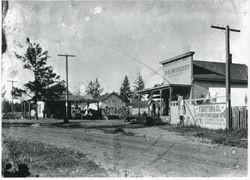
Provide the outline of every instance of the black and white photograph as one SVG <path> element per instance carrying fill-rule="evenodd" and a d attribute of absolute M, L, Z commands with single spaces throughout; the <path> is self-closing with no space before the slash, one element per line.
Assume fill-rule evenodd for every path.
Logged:
<path fill-rule="evenodd" d="M 1 0 L 2 14 L 1 84 L 1 178 L 83 178 L 96 177 L 113 178 L 117 177 L 138 178 L 153 178 L 222 177 L 248 177 L 248 106 L 249 102 L 248 85 L 248 72 L 250 45 L 250 31 L 249 0 L 91 0 Z"/>

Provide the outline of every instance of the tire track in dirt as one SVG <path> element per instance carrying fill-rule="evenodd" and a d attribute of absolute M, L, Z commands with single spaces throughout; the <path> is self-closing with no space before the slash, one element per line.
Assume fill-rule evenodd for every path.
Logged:
<path fill-rule="evenodd" d="M 218 176 L 231 174 L 244 176 L 246 174 L 247 162 L 237 159 L 240 157 L 246 157 L 247 152 L 240 150 L 238 155 L 233 156 L 229 154 L 228 157 L 224 157 L 223 152 L 215 146 L 211 145 L 194 143 L 188 140 L 185 142 L 174 142 L 163 139 L 148 139 L 140 137 L 129 136 L 125 136 L 121 134 L 107 134 L 97 131 L 77 129 L 48 128 L 44 127 L 34 129 L 33 128 L 21 128 L 11 128 L 8 130 L 3 132 L 14 138 L 27 139 L 30 141 L 37 141 L 75 150 L 85 153 L 98 164 L 100 164 L 109 171 L 111 176 L 125 176 L 126 172 L 128 176 Z M 242 169 L 233 169 L 235 163 L 239 164 Z M 229 147 L 225 147 L 227 151 L 231 149 Z"/>

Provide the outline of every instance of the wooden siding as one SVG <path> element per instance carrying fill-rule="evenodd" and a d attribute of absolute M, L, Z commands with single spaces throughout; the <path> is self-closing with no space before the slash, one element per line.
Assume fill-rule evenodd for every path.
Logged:
<path fill-rule="evenodd" d="M 201 98 L 206 97 L 207 94 L 210 86 L 211 87 L 225 88 L 225 83 L 223 82 L 218 82 L 202 81 L 194 81 L 193 84 L 193 98 Z M 231 84 L 231 88 L 247 88 L 247 84 L 236 83 L 232 83 L 234 84 Z"/>
<path fill-rule="evenodd" d="M 107 106 L 108 107 L 113 107 L 120 108 L 125 106 L 125 104 L 122 100 L 121 98 L 114 94 L 111 95 L 106 99 L 101 102 L 101 107 L 104 108 Z"/>
<path fill-rule="evenodd" d="M 207 94 L 209 89 L 209 84 L 201 83 L 194 83 L 193 86 L 193 98 L 201 98 L 206 97 Z"/>
<path fill-rule="evenodd" d="M 164 84 L 168 84 L 165 79 L 166 79 L 171 83 L 174 84 L 180 84 L 191 85 L 192 69 L 192 57 L 190 56 L 177 60 L 179 61 L 174 61 L 167 63 L 163 65 L 163 73 L 165 80 L 164 78 Z"/>

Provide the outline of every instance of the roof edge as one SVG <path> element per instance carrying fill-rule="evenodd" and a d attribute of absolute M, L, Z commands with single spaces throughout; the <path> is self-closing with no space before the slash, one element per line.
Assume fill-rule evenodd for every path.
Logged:
<path fill-rule="evenodd" d="M 172 61 L 176 60 L 190 56 L 192 56 L 196 53 L 194 51 L 190 51 L 183 54 L 179 55 L 178 55 L 168 59 L 161 61 L 160 60 L 160 64 L 162 64 L 162 65 Z"/>
<path fill-rule="evenodd" d="M 196 63 L 194 62 L 199 62 L 212 63 L 225 64 L 226 64 L 226 62 L 212 61 L 196 60 L 194 58 L 193 62 Z M 241 63 L 230 63 L 233 65 L 243 65 L 247 67 L 248 67 L 247 64 Z"/>

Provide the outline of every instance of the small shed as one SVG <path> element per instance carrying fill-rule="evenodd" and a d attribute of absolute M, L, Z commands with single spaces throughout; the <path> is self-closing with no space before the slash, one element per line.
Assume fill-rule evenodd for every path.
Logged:
<path fill-rule="evenodd" d="M 47 117 L 51 117 L 55 118 L 62 119 L 65 117 L 65 109 L 66 95 L 64 94 L 59 97 L 55 99 L 50 99 L 46 101 L 46 111 Z M 68 98 L 68 103 L 69 101 L 68 108 L 68 112 L 69 118 L 72 118 L 72 114 L 71 114 L 73 105 L 74 106 L 81 106 L 79 105 L 86 106 L 90 106 L 88 105 L 94 103 L 98 104 L 99 101 L 93 98 L 89 95 L 83 95 L 85 96 L 79 95 L 74 95 L 71 93 L 69 93 Z"/>

